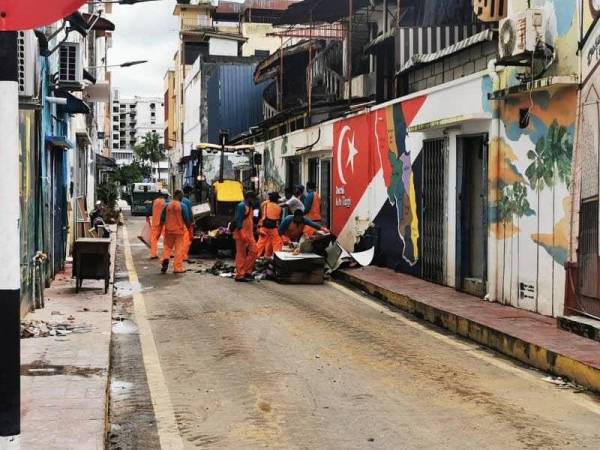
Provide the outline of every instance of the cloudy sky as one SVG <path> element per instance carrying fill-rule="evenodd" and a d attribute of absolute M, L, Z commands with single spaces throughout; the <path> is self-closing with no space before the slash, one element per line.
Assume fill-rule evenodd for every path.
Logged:
<path fill-rule="evenodd" d="M 119 88 L 122 96 L 129 97 L 136 95 L 143 96 L 155 96 L 162 97 L 164 93 L 164 87 L 163 80 L 166 70 L 172 66 L 173 57 L 177 47 L 177 32 L 178 24 L 177 17 L 172 15 L 176 2 L 175 0 L 160 0 L 134 5 L 113 5 L 113 12 L 109 19 L 115 23 L 116 29 L 113 35 L 113 47 L 109 51 L 109 64 L 118 64 L 133 60 L 148 60 L 149 62 L 145 64 L 128 68 L 113 68 L 113 86 Z M 231 0 L 241 2 L 244 0 Z"/>

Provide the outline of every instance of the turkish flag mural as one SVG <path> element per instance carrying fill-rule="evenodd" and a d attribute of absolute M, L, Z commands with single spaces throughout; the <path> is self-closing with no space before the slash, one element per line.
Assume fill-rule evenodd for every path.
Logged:
<path fill-rule="evenodd" d="M 388 223 L 380 232 L 393 233 L 402 251 L 401 256 L 409 266 L 416 264 L 418 257 L 418 220 L 416 208 L 416 192 L 412 170 L 410 149 L 406 148 L 407 127 L 411 124 L 426 100 L 425 96 L 337 122 L 334 127 L 333 170 L 333 212 L 332 229 L 337 235 L 346 236 L 353 232 L 353 225 L 356 220 L 374 221 L 384 207 L 393 207 L 397 211 L 394 215 L 396 223 Z"/>

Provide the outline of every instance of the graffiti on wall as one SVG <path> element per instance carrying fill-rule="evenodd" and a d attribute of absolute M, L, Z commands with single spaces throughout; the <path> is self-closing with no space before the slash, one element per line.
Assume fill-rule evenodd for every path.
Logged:
<path fill-rule="evenodd" d="M 356 222 L 363 222 L 363 228 L 373 224 L 379 229 L 380 251 L 388 265 L 413 267 L 417 264 L 419 257 L 419 217 L 411 151 L 406 144 L 407 129 L 424 103 L 426 97 L 420 97 L 362 115 L 337 122 L 334 127 L 333 170 L 333 215 L 332 230 L 341 237 L 346 246 L 351 245 Z"/>

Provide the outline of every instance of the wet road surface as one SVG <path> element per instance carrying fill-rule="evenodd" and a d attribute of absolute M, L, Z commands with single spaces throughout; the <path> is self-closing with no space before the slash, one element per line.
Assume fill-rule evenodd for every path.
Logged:
<path fill-rule="evenodd" d="M 130 218 L 127 232 L 135 273 L 139 280 L 132 303 L 138 302 L 129 327 L 119 336 L 134 336 L 118 350 L 122 361 L 120 377 L 136 392 L 129 406 L 127 394 L 120 405 L 122 421 L 115 433 L 113 448 L 133 448 L 117 434 L 125 424 L 131 437 L 137 428 L 145 448 L 196 448 L 384 449 L 427 448 L 477 449 L 488 448 L 600 448 L 600 402 L 589 394 L 560 389 L 542 380 L 545 374 L 531 370 L 482 348 L 439 331 L 356 292 L 331 283 L 320 286 L 284 286 L 269 282 L 243 284 L 197 271 L 211 262 L 189 265 L 190 271 L 184 275 L 160 274 L 158 262 L 148 260 L 147 249 L 136 239 L 142 221 Z"/>

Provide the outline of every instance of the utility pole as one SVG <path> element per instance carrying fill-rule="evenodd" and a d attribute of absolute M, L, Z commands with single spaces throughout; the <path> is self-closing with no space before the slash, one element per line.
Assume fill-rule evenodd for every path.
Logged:
<path fill-rule="evenodd" d="M 0 177 L 0 202 L 2 209 L 0 216 L 0 235 L 3 239 L 3 245 L 0 254 L 0 402 L 0 448 L 9 447 L 16 442 L 17 437 L 20 433 L 20 253 L 20 235 L 19 228 L 20 212 L 19 189 L 19 158 L 18 113 L 17 32 L 0 32 L 0 157 L 3 173 Z"/>

